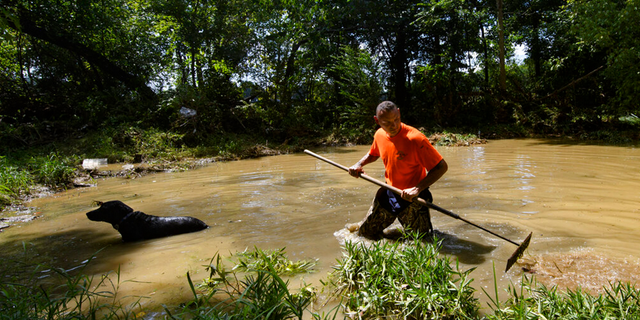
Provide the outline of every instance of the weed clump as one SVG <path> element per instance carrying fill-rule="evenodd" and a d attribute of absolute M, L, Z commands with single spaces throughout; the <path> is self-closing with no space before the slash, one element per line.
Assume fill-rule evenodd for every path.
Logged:
<path fill-rule="evenodd" d="M 438 257 L 438 247 L 415 236 L 412 241 L 405 243 L 376 242 L 369 246 L 347 242 L 345 246 L 345 256 L 334 268 L 332 281 L 342 296 L 345 312 L 352 317 L 373 319 L 378 318 L 431 319 L 474 319 L 478 317 L 479 303 L 473 295 L 475 290 L 471 286 L 472 279 L 468 276 L 472 270 L 460 271 L 451 267 L 450 259 Z"/>
<path fill-rule="evenodd" d="M 312 272 L 316 262 L 306 261 L 294 262 L 285 257 L 284 249 L 272 251 L 263 251 L 255 247 L 254 251 L 247 251 L 237 254 L 238 260 L 232 268 L 225 265 L 221 256 L 216 254 L 205 268 L 210 275 L 196 286 L 188 273 L 187 278 L 194 298 L 178 309 L 173 311 L 165 307 L 167 314 L 173 319 L 223 319 L 227 320 L 238 319 L 301 319 L 305 313 L 309 312 L 314 319 L 320 319 L 320 316 L 310 311 L 311 304 L 315 298 L 315 292 L 310 286 L 304 286 L 299 290 L 290 290 L 288 281 L 284 280 L 282 276 Z"/>
<path fill-rule="evenodd" d="M 579 287 L 575 290 L 568 290 L 564 292 L 559 292 L 556 286 L 549 288 L 531 278 L 524 277 L 520 287 L 510 286 L 507 290 L 509 298 L 501 304 L 497 297 L 491 301 L 490 306 L 494 313 L 487 316 L 487 320 L 530 319 L 640 319 L 640 290 L 631 284 L 622 282 L 610 283 L 609 287 L 605 287 L 605 293 L 596 296 L 584 291 Z"/>
<path fill-rule="evenodd" d="M 74 160 L 62 156 L 57 153 L 50 153 L 46 155 L 34 155 L 24 159 L 15 159 L 11 160 L 5 156 L 0 156 L 0 211 L 6 206 L 20 201 L 32 195 L 37 185 L 42 185 L 54 190 L 63 189 L 70 185 L 77 172 L 73 165 Z"/>
<path fill-rule="evenodd" d="M 91 319 L 136 319 L 138 314 L 144 314 L 144 312 L 134 313 L 141 308 L 138 300 L 128 306 L 122 304 L 117 293 L 120 285 L 120 270 L 108 273 L 99 277 L 88 276 L 81 273 L 74 275 L 61 268 L 47 268 L 41 265 L 33 266 L 10 261 L 23 272 L 29 270 L 24 274 L 11 270 L 4 269 L 0 271 L 0 319 L 52 319 L 61 320 L 72 319 L 76 320 Z M 81 272 L 87 264 L 85 263 L 80 268 Z"/>

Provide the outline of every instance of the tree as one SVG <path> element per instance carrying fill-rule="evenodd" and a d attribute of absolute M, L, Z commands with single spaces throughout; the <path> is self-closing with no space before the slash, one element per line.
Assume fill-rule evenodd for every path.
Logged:
<path fill-rule="evenodd" d="M 607 68 L 603 71 L 606 78 L 611 81 L 614 92 L 610 99 L 609 105 L 612 115 L 623 115 L 640 112 L 640 108 L 637 102 L 640 98 L 640 38 L 640 29 L 636 26 L 640 25 L 640 1 L 636 0 L 621 1 L 611 0 L 594 0 L 590 1 L 576 0 L 569 0 L 567 9 L 572 27 L 572 31 L 577 37 L 578 50 L 594 53 L 603 52 L 606 56 Z"/>
<path fill-rule="evenodd" d="M 360 49 L 356 49 L 349 46 L 343 46 L 342 54 L 335 57 L 335 62 L 331 68 L 334 73 L 343 75 L 335 81 L 339 87 L 340 93 L 344 98 L 345 102 L 340 108 L 340 126 L 344 131 L 354 130 L 360 132 L 372 131 L 373 117 L 377 106 L 380 102 L 380 94 L 383 90 L 382 83 L 382 76 L 379 62 L 372 58 L 370 54 L 364 50 Z"/>
<path fill-rule="evenodd" d="M 85 44 L 90 39 L 83 35 L 75 33 L 71 26 L 60 23 L 64 17 L 55 17 L 51 15 L 62 14 L 85 17 L 78 19 L 70 19 L 75 22 L 96 22 L 85 16 L 89 15 L 97 19 L 96 11 L 89 10 L 82 3 L 76 7 L 67 6 L 55 9 L 47 8 L 47 6 L 34 3 L 28 4 L 17 3 L 12 7 L 3 7 L 9 18 L 6 25 L 10 28 L 35 38 L 57 46 L 85 59 L 90 64 L 94 65 L 103 72 L 112 76 L 132 90 L 139 90 L 147 99 L 156 100 L 156 95 L 147 85 L 145 79 L 139 75 L 130 73 L 91 46 Z M 94 13 L 93 16 L 87 13 Z M 74 28 L 83 27 L 81 25 Z"/>
<path fill-rule="evenodd" d="M 388 98 L 407 111 L 405 115 L 410 115 L 412 107 L 410 103 L 410 86 L 412 75 L 410 66 L 412 62 L 421 59 L 420 53 L 422 44 L 425 40 L 421 31 L 415 23 L 416 15 L 419 11 L 419 1 L 411 0 L 384 2 L 359 0 L 348 2 L 343 9 L 350 14 L 343 16 L 347 19 L 344 25 L 351 27 L 357 32 L 357 39 L 369 49 L 372 55 L 378 55 L 382 56 L 388 75 L 387 87 L 389 91 Z"/>
<path fill-rule="evenodd" d="M 460 123 L 461 115 L 467 113 L 468 99 L 474 96 L 480 84 L 481 79 L 475 75 L 475 69 L 479 64 L 472 61 L 471 56 L 484 52 L 485 82 L 488 77 L 488 70 L 491 66 L 488 62 L 488 53 L 483 44 L 484 39 L 479 38 L 488 17 L 484 3 L 455 0 L 443 0 L 423 3 L 416 23 L 420 28 L 424 38 L 421 55 L 423 59 L 416 62 L 418 68 L 419 90 L 427 89 L 431 92 L 424 92 L 419 100 L 424 105 L 433 107 L 433 112 L 427 116 L 423 113 L 422 118 L 435 118 L 439 124 L 449 124 Z"/>

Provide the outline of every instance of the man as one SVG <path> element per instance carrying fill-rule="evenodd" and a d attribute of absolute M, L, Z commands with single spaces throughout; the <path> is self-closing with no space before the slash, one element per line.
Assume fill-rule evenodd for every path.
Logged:
<path fill-rule="evenodd" d="M 416 129 L 401 122 L 400 110 L 393 102 L 385 101 L 378 105 L 374 119 L 381 128 L 374 134 L 374 141 L 368 153 L 359 161 L 349 168 L 349 175 L 357 177 L 364 173 L 363 166 L 382 158 L 385 168 L 385 175 L 386 183 L 402 190 L 402 195 L 398 196 L 383 187 L 379 189 L 365 218 L 359 225 L 358 234 L 367 238 L 376 240 L 384 237 L 383 230 L 398 219 L 404 228 L 424 233 L 432 233 L 432 227 L 428 208 L 412 201 L 416 196 L 430 202 L 433 198 L 428 188 L 443 176 L 449 167 L 441 155 L 431 144 L 425 135 Z"/>

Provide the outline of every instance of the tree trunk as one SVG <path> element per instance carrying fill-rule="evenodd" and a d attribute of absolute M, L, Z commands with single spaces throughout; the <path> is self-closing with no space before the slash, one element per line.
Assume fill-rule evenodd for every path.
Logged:
<path fill-rule="evenodd" d="M 500 90 L 505 93 L 506 90 L 506 81 L 505 58 L 505 51 L 504 34 L 503 11 L 503 4 L 502 0 L 497 0 L 498 21 L 499 41 L 499 59 L 500 75 L 499 79 L 500 83 Z"/>
<path fill-rule="evenodd" d="M 180 78 L 180 84 L 182 85 L 186 85 L 188 81 L 188 68 L 185 64 L 183 53 L 182 46 L 179 41 L 176 44 L 176 58 L 180 72 L 181 77 Z"/>
<path fill-rule="evenodd" d="M 408 109 L 408 105 L 405 67 L 407 61 L 406 48 L 406 40 L 403 32 L 396 32 L 396 44 L 393 56 L 392 55 L 391 61 L 393 69 L 393 77 L 395 97 L 394 98 L 396 104 Z"/>
<path fill-rule="evenodd" d="M 541 43 L 539 33 L 540 18 L 539 18 L 538 14 L 534 14 L 533 19 L 532 32 L 531 47 L 530 51 L 534 64 L 534 74 L 537 79 L 541 76 Z"/>
<path fill-rule="evenodd" d="M 196 55 L 195 50 L 193 47 L 191 50 L 191 72 L 192 84 L 194 88 L 197 88 L 198 87 L 198 83 L 196 77 Z"/>
<path fill-rule="evenodd" d="M 481 24 L 481 34 L 483 43 L 484 57 L 484 66 L 485 86 L 487 88 L 489 88 L 489 62 L 488 49 L 487 40 L 485 34 L 484 25 Z"/>

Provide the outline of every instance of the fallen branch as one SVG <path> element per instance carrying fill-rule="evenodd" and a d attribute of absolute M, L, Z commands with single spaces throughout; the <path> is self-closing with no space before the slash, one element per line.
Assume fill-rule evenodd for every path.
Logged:
<path fill-rule="evenodd" d="M 560 92 L 572 86 L 590 76 L 598 71 L 599 71 L 605 67 L 604 65 L 603 65 L 583 76 L 575 80 L 561 88 L 553 92 L 542 98 L 536 100 L 543 100 L 548 98 L 554 96 Z"/>

